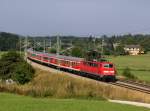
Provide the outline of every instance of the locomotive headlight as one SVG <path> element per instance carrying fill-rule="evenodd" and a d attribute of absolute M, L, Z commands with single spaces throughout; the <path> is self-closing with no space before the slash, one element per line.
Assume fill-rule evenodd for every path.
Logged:
<path fill-rule="evenodd" d="M 110 71 L 110 73 L 114 73 L 114 71 Z"/>
<path fill-rule="evenodd" d="M 104 73 L 109 73 L 109 71 L 104 71 Z"/>
<path fill-rule="evenodd" d="M 104 73 L 114 73 L 114 71 L 104 71 Z"/>

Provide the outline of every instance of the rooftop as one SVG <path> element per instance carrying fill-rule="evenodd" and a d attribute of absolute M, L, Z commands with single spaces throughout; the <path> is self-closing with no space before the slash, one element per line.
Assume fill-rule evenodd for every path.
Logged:
<path fill-rule="evenodd" d="M 139 45 L 125 45 L 125 48 L 141 48 L 141 46 Z"/>

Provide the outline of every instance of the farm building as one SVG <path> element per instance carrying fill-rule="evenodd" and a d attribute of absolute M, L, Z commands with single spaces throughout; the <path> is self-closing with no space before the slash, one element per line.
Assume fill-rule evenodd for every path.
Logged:
<path fill-rule="evenodd" d="M 135 55 L 144 54 L 144 52 L 141 46 L 139 45 L 126 45 L 124 48 L 125 52 L 129 53 L 129 55 Z"/>

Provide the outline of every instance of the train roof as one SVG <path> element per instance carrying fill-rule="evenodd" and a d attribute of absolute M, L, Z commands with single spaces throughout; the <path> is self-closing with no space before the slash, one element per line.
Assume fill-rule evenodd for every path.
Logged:
<path fill-rule="evenodd" d="M 84 59 L 85 58 L 81 58 L 69 56 L 60 55 L 47 53 L 41 52 L 30 50 L 28 50 L 34 52 L 39 55 L 47 57 L 53 57 L 57 58 L 70 60 L 73 61 L 83 61 Z"/>
<path fill-rule="evenodd" d="M 75 61 L 84 61 L 84 58 L 81 58 L 69 56 L 60 55 L 47 53 L 35 51 L 29 49 L 28 51 L 30 51 L 37 54 L 41 56 L 48 57 L 58 58 L 66 60 Z M 85 61 L 87 62 L 91 62 L 96 63 L 96 62 L 106 64 L 110 63 L 108 64 L 114 64 L 108 61 Z"/>

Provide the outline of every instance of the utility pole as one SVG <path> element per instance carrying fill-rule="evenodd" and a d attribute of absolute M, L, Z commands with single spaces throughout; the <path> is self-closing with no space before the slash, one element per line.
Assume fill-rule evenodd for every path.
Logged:
<path fill-rule="evenodd" d="M 59 63 L 60 65 L 59 56 L 59 51 L 60 45 L 59 47 L 60 44 L 59 35 L 57 35 L 57 52 L 56 54 L 58 67 L 59 70 Z M 58 72 L 57 71 L 57 73 L 58 73 Z"/>
<path fill-rule="evenodd" d="M 27 51 L 28 43 L 28 37 L 25 37 L 25 53 Z"/>
<path fill-rule="evenodd" d="M 20 48 L 20 57 L 21 55 L 21 37 L 19 35 L 19 40 L 20 46 L 19 44 Z"/>
<path fill-rule="evenodd" d="M 59 34 L 57 37 L 57 56 L 59 56 L 59 51 L 60 47 L 59 44 L 60 46 Z"/>
<path fill-rule="evenodd" d="M 35 51 L 35 47 L 36 43 L 35 36 L 34 38 L 34 42 L 33 47 L 33 51 Z"/>
<path fill-rule="evenodd" d="M 43 46 L 44 50 L 44 54 L 46 51 L 46 41 L 44 39 L 43 43 L 44 41 L 44 48 Z"/>
<path fill-rule="evenodd" d="M 28 37 L 26 35 L 25 40 L 25 48 L 24 52 L 25 50 L 25 56 L 27 62 L 27 53 L 28 41 Z"/>
<path fill-rule="evenodd" d="M 59 50 L 61 50 L 61 46 L 62 42 L 60 38 L 59 43 L 60 41 L 59 46 Z"/>
<path fill-rule="evenodd" d="M 102 40 L 101 51 L 102 54 L 101 55 L 105 54 L 104 53 L 104 38 L 102 36 Z"/>
<path fill-rule="evenodd" d="M 94 44 L 94 51 L 96 49 L 96 45 L 95 41 L 96 43 L 96 38 L 94 36 L 93 40 Z"/>
<path fill-rule="evenodd" d="M 49 46 L 51 49 L 51 39 L 49 39 Z"/>

